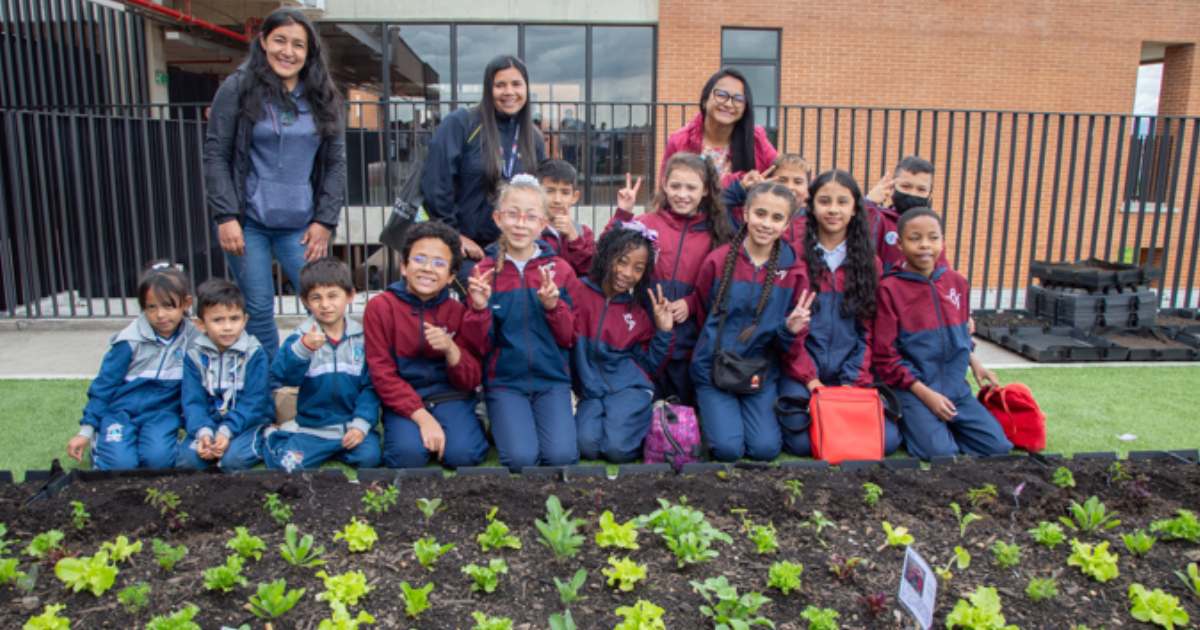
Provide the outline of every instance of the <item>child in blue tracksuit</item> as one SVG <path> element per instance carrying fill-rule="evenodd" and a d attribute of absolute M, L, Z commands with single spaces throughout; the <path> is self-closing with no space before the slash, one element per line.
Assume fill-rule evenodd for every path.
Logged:
<path fill-rule="evenodd" d="M 472 306 L 465 317 L 463 334 L 474 353 L 486 357 L 483 372 L 486 403 L 500 462 L 513 470 L 536 465 L 556 466 L 576 463 L 579 456 L 576 429 L 571 406 L 569 351 L 574 343 L 574 318 L 570 307 L 579 281 L 568 263 L 551 252 L 547 244 L 537 239 L 548 223 L 547 199 L 536 179 L 523 174 L 514 177 L 501 191 L 493 217 L 502 234 L 496 245 L 488 248 L 489 255 L 476 266 L 470 289 Z"/>
<path fill-rule="evenodd" d="M 226 280 L 215 279 L 203 282 L 197 290 L 197 327 L 200 331 L 188 350 L 184 362 L 182 393 L 187 434 L 177 462 L 178 467 L 202 469 L 217 464 L 224 470 L 248 469 L 262 460 L 263 446 L 262 427 L 274 416 L 268 387 L 269 366 L 266 353 L 257 340 L 244 332 L 247 318 L 242 294 L 236 285 Z"/>
<path fill-rule="evenodd" d="M 872 246 L 860 188 L 850 174 L 839 169 L 824 172 L 813 181 L 810 193 L 811 207 L 802 250 L 810 277 L 810 290 L 817 295 L 813 305 L 805 346 L 817 372 L 807 375 L 793 374 L 785 370 L 776 407 L 783 430 L 784 448 L 793 455 L 811 456 L 809 401 L 814 388 L 824 386 L 846 386 L 869 387 L 873 381 L 871 369 L 871 330 L 875 314 L 875 301 L 881 266 Z M 901 443 L 899 428 L 891 419 L 885 419 L 884 454 L 894 452 Z"/>
<path fill-rule="evenodd" d="M 659 371 L 669 358 L 672 338 L 673 317 L 661 286 L 652 292 L 649 270 L 653 269 L 656 234 L 640 223 L 628 222 L 606 232 L 600 240 L 590 273 L 573 297 L 576 341 L 572 353 L 575 387 L 579 397 L 575 417 L 581 456 L 590 459 L 602 458 L 615 463 L 630 462 L 639 457 L 643 440 L 649 429 L 654 388 L 651 376 Z"/>
<path fill-rule="evenodd" d="M 902 410 L 901 428 L 908 453 L 922 459 L 960 454 L 979 455 L 1006 454 L 1013 448 L 996 419 L 975 398 L 964 376 L 969 365 L 979 383 L 997 384 L 994 374 L 984 368 L 972 354 L 973 344 L 968 330 L 969 310 L 969 286 L 962 276 L 939 261 L 943 248 L 941 217 L 928 208 L 920 207 L 907 210 L 898 221 L 899 244 L 906 261 L 885 274 L 879 286 L 873 341 L 873 364 L 879 378 L 896 391 Z"/>
<path fill-rule="evenodd" d="M 179 266 L 157 260 L 149 265 L 139 281 L 138 300 L 141 312 L 138 318 L 113 337 L 98 374 L 90 385 L 79 432 L 67 445 L 68 455 L 80 462 L 88 446 L 92 447 L 93 467 L 99 470 L 146 468 L 169 468 L 175 465 L 178 445 L 178 431 L 182 423 L 181 387 L 184 353 L 197 331 L 186 316 L 192 302 L 189 279 Z"/>
<path fill-rule="evenodd" d="M 746 221 L 733 242 L 716 249 L 702 262 L 696 286 L 702 326 L 695 350 L 691 371 L 696 387 L 702 434 L 715 459 L 731 462 L 744 456 L 759 460 L 770 460 L 780 454 L 782 435 L 774 410 L 781 363 L 800 373 L 815 372 L 804 348 L 809 303 L 800 293 L 809 286 L 804 262 L 782 238 L 795 210 L 795 197 L 782 184 L 764 183 L 751 188 L 746 201 Z M 752 370 L 742 370 L 744 378 L 723 382 L 717 365 L 724 358 L 727 365 L 762 362 Z"/>
<path fill-rule="evenodd" d="M 350 268 L 343 262 L 330 257 L 307 263 L 300 272 L 301 298 L 311 316 L 284 341 L 271 366 L 273 378 L 283 385 L 299 387 L 296 417 L 276 429 L 266 429 L 267 445 L 264 461 L 269 468 L 281 468 L 288 471 L 318 467 L 327 460 L 336 459 L 354 467 L 377 467 L 381 457 L 380 439 L 374 429 L 378 421 L 379 403 L 366 366 L 363 326 L 345 315 L 346 308 L 355 295 Z"/>

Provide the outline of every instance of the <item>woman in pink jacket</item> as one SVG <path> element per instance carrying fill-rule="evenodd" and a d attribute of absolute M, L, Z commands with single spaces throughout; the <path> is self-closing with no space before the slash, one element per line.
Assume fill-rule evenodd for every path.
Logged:
<path fill-rule="evenodd" d="M 741 177 L 744 172 L 752 170 L 765 171 L 775 160 L 777 152 L 762 127 L 754 124 L 754 108 L 749 85 L 741 71 L 731 68 L 724 68 L 711 76 L 702 89 L 699 105 L 701 111 L 682 128 L 671 134 L 660 165 L 665 165 L 673 153 L 682 151 L 695 153 L 711 160 L 721 177 L 721 187 L 724 188 Z"/>

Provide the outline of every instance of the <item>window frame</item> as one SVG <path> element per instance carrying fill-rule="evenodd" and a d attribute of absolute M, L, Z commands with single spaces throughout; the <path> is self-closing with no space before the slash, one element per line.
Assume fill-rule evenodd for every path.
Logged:
<path fill-rule="evenodd" d="M 739 26 L 721 26 L 721 68 L 731 67 L 738 68 L 749 66 L 762 67 L 774 67 L 775 102 L 769 105 L 756 103 L 755 107 L 762 107 L 768 110 L 768 120 L 759 122 L 765 129 L 774 129 L 779 127 L 779 119 L 781 111 L 781 84 L 783 49 L 782 28 Z M 765 58 L 752 58 L 730 57 L 726 56 L 725 43 L 725 35 L 726 31 L 743 31 L 767 33 L 773 33 L 776 38 L 776 52 L 774 60 L 769 60 Z M 774 111 L 776 115 L 775 125 L 767 125 L 771 122 L 769 114 Z"/>

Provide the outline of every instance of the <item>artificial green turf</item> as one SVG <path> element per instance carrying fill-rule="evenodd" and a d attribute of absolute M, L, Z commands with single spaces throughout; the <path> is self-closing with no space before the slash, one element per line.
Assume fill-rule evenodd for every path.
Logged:
<path fill-rule="evenodd" d="M 1069 453 L 1092 451 L 1160 450 L 1200 447 L 1200 414 L 1194 402 L 1200 389 L 1200 367 L 1050 368 L 997 370 L 1002 382 L 1021 381 L 1030 387 L 1047 415 L 1048 435 L 1047 452 Z M 77 430 L 88 382 L 79 380 L 0 380 L 0 470 L 11 470 L 19 480 L 27 469 L 45 469 L 55 457 L 69 467 L 74 463 L 65 456 L 65 443 Z M 1118 439 L 1121 434 L 1136 435 L 1132 442 Z M 497 465 L 493 454 L 485 464 Z"/>

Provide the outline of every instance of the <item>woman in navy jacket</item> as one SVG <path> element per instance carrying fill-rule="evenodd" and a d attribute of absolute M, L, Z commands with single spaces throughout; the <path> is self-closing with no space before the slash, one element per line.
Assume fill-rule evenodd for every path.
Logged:
<path fill-rule="evenodd" d="M 272 358 L 280 343 L 274 319 L 273 261 L 277 260 L 296 291 L 300 288 L 299 273 L 304 263 L 324 257 L 341 211 L 346 174 L 343 102 L 327 71 L 319 39 L 310 21 L 298 10 L 285 8 L 274 11 L 263 23 L 259 36 L 251 42 L 249 57 L 218 89 L 211 107 L 204 147 L 204 170 L 207 204 L 228 264 L 245 297 L 249 331 Z"/>

